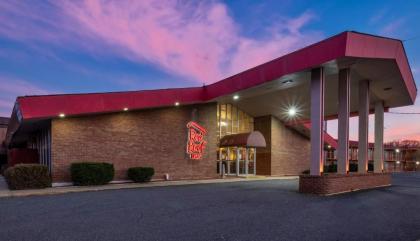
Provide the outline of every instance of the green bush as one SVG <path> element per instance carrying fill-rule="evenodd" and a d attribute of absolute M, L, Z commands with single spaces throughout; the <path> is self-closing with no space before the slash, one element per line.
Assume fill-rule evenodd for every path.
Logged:
<path fill-rule="evenodd" d="M 113 180 L 114 174 L 114 168 L 113 164 L 106 163 L 79 162 L 81 163 L 71 163 L 71 177 L 74 185 L 80 186 L 97 185 L 103 185 L 108 183 Z"/>
<path fill-rule="evenodd" d="M 328 165 L 324 166 L 324 173 L 333 173 L 337 172 L 337 165 L 335 164 L 330 164 L 332 165 Z"/>
<path fill-rule="evenodd" d="M 51 179 L 48 168 L 47 166 L 38 164 L 18 164 L 13 167 L 8 168 L 4 173 L 4 176 L 8 185 L 10 190 L 34 189 L 51 187 Z"/>
<path fill-rule="evenodd" d="M 127 175 L 129 179 L 135 182 L 149 182 L 154 174 L 154 168 L 150 167 L 134 167 L 128 169 Z"/>
<path fill-rule="evenodd" d="M 349 166 L 349 172 L 357 172 L 358 170 L 358 164 L 356 163 L 350 163 Z"/>

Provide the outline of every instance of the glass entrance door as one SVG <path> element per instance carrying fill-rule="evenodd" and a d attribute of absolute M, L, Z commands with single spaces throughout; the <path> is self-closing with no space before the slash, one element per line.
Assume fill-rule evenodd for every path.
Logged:
<path fill-rule="evenodd" d="M 247 172 L 247 148 L 241 147 L 239 147 L 238 150 L 239 154 L 238 159 L 239 173 L 237 174 L 241 175 L 245 175 L 249 174 Z"/>
<path fill-rule="evenodd" d="M 219 161 L 222 165 L 223 169 L 221 169 L 219 162 L 218 166 L 218 171 L 220 175 L 220 170 L 224 170 L 225 175 L 235 175 L 239 176 L 250 175 L 256 175 L 255 168 L 255 160 L 256 162 L 255 153 L 255 148 L 239 147 L 227 147 L 219 149 Z"/>

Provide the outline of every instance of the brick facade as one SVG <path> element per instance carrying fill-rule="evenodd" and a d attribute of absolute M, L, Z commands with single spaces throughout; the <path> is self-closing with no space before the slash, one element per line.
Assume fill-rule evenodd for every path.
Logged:
<path fill-rule="evenodd" d="M 256 131 L 260 131 L 263 135 L 266 141 L 266 147 L 264 148 L 257 148 L 256 165 L 256 174 L 259 175 L 271 175 L 271 120 L 271 116 L 264 116 L 262 117 L 258 117 L 254 118 L 254 130 Z"/>
<path fill-rule="evenodd" d="M 299 192 L 304 193 L 323 195 L 333 194 L 371 188 L 387 186 L 391 185 L 391 174 L 387 173 L 371 173 L 363 174 L 354 173 L 345 175 L 341 174 L 331 174 L 319 176 L 301 175 L 299 179 Z"/>
<path fill-rule="evenodd" d="M 6 148 L 4 146 L 5 137 L 6 137 L 7 128 L 6 128 L 2 126 L 0 126 L 0 155 L 6 153 Z"/>
<path fill-rule="evenodd" d="M 310 140 L 292 129 L 285 126 L 280 120 L 273 116 L 265 116 L 254 118 L 254 130 L 260 131 L 264 136 L 266 140 L 267 146 L 266 148 L 257 148 L 257 174 L 262 175 L 271 175 L 275 176 L 288 175 L 298 175 L 303 171 L 309 169 L 310 165 Z"/>
<path fill-rule="evenodd" d="M 156 109 L 81 117 L 58 119 L 53 119 L 51 124 L 52 134 L 52 171 L 53 181 L 70 181 L 69 167 L 72 162 L 113 162 L 116 172 L 115 180 L 126 179 L 127 168 L 138 166 L 150 166 L 155 168 L 155 179 L 162 179 L 165 173 L 169 173 L 171 179 L 200 179 L 217 177 L 216 170 L 217 132 L 217 107 L 216 103 Z M 208 133 L 206 137 L 207 147 L 202 160 L 190 160 L 186 152 L 187 132 L 186 124 L 193 119 L 196 115 L 196 121 L 207 129 Z M 197 111 L 193 111 L 196 107 Z"/>

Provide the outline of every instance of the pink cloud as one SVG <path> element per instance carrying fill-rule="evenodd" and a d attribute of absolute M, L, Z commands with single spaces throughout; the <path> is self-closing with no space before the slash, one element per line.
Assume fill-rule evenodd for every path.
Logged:
<path fill-rule="evenodd" d="M 219 2 L 182 2 L 168 0 L 158 1 L 112 1 L 87 0 L 83 1 L 52 1 L 48 4 L 41 4 L 35 8 L 19 2 L 0 2 L 0 22 L 14 16 L 14 21 L 3 21 L 0 25 L 0 35 L 6 36 L 23 41 L 41 41 L 59 45 L 65 45 L 68 49 L 72 46 L 79 46 L 95 55 L 108 54 L 120 56 L 142 63 L 151 63 L 170 73 L 203 83 L 211 83 L 255 65 L 260 64 L 322 38 L 319 33 L 302 31 L 302 27 L 314 18 L 313 14 L 306 12 L 294 18 L 284 20 L 267 27 L 265 37 L 259 38 L 245 37 L 241 32 L 241 26 L 230 15 L 226 5 Z M 52 5 L 54 9 L 47 11 Z"/>
<path fill-rule="evenodd" d="M 399 114 L 385 113 L 385 117 L 384 124 L 385 128 L 384 131 L 384 141 L 386 142 L 390 141 L 397 140 L 411 139 L 420 140 L 420 128 L 418 122 L 420 115 L 403 114 Z M 420 104 L 418 101 L 415 105 L 411 106 L 390 109 L 390 112 L 415 113 L 420 113 Z M 354 117 L 350 119 L 350 140 L 358 140 L 358 117 Z M 337 139 L 338 127 L 337 120 L 328 121 L 328 133 Z M 374 115 L 369 115 L 369 141 L 372 142 L 374 141 Z"/>
<path fill-rule="evenodd" d="M 380 34 L 386 36 L 394 36 L 396 33 L 400 31 L 401 26 L 405 23 L 405 19 L 401 18 L 396 20 L 395 20 L 389 23 L 380 29 Z"/>
<path fill-rule="evenodd" d="M 49 94 L 50 92 L 49 90 L 42 88 L 30 83 L 27 81 L 14 78 L 7 76 L 0 76 L 0 116 L 10 116 L 11 112 L 13 108 L 16 97 L 26 95 Z"/>
<path fill-rule="evenodd" d="M 318 32 L 308 32 L 302 33 L 301 28 L 316 17 L 311 12 L 306 12 L 294 19 L 290 19 L 281 22 L 276 25 L 270 27 L 270 31 L 271 33 L 268 38 L 260 39 L 262 40 L 241 37 L 238 42 L 237 52 L 229 58 L 231 58 L 229 73 L 236 73 L 255 66 L 286 54 L 299 48 L 310 44 L 316 39 L 322 39 L 322 34 Z"/>
<path fill-rule="evenodd" d="M 376 24 L 383 20 L 386 16 L 388 14 L 389 10 L 388 8 L 383 8 L 381 9 L 375 13 L 374 14 L 374 15 L 370 17 L 368 22 L 371 26 L 372 25 Z"/>

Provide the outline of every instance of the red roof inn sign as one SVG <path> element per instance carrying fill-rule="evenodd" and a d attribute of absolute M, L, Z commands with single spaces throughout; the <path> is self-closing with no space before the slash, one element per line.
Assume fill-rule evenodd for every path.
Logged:
<path fill-rule="evenodd" d="M 197 123 L 192 121 L 187 124 L 188 132 L 187 153 L 190 157 L 190 159 L 198 160 L 201 159 L 205 149 L 207 143 L 204 139 L 204 138 L 207 133 L 206 129 Z"/>

